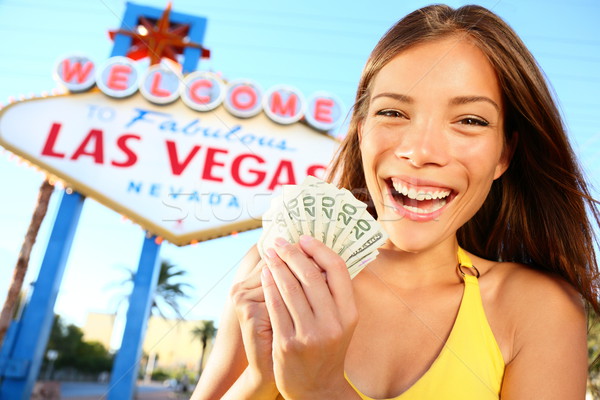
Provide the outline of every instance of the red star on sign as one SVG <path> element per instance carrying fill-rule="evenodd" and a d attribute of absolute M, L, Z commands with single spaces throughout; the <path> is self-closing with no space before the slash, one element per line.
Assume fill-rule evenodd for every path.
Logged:
<path fill-rule="evenodd" d="M 171 3 L 169 2 L 164 12 L 158 21 L 154 21 L 142 16 L 139 17 L 139 24 L 136 29 L 130 31 L 121 29 L 117 30 L 109 31 L 109 36 L 113 41 L 116 34 L 121 34 L 132 37 L 132 45 L 126 56 L 134 60 L 138 60 L 148 56 L 150 60 L 150 65 L 158 64 L 162 58 L 168 58 L 178 63 L 177 56 L 183 54 L 184 49 L 188 47 L 196 48 L 201 50 L 201 57 L 206 58 L 210 57 L 210 51 L 199 44 L 190 42 L 188 37 L 189 25 L 183 24 L 175 24 L 171 25 L 170 21 Z"/>

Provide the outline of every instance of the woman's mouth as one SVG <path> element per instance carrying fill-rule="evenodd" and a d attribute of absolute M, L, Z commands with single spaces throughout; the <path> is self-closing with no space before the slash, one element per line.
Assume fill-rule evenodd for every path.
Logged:
<path fill-rule="evenodd" d="M 403 180 L 396 178 L 389 178 L 387 182 L 394 208 L 396 211 L 412 220 L 425 221 L 435 219 L 441 214 L 441 210 L 455 197 L 455 193 L 452 189 L 443 187 L 435 186 L 416 185 L 410 184 Z"/>

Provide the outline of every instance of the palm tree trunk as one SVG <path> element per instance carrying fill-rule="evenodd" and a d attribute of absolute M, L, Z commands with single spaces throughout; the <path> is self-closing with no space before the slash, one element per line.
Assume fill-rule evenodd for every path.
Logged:
<path fill-rule="evenodd" d="M 207 345 L 207 341 L 203 338 L 202 343 L 202 350 L 199 363 L 198 376 L 199 379 L 202 374 L 203 372 L 203 367 L 206 349 Z"/>
<path fill-rule="evenodd" d="M 11 284 L 0 315 L 0 345 L 1 345 L 9 325 L 13 317 L 15 305 L 17 302 L 27 270 L 30 257 L 31 251 L 36 240 L 40 226 L 47 212 L 48 204 L 54 188 L 46 178 L 40 187 L 36 206 L 27 232 L 22 245 L 14 270 Z"/>

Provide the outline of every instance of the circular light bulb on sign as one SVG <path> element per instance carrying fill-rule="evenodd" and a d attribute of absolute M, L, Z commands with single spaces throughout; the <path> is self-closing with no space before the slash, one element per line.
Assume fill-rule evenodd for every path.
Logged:
<path fill-rule="evenodd" d="M 216 74 L 204 71 L 198 71 L 186 76 L 183 83 L 180 95 L 184 103 L 191 108 L 197 111 L 209 111 L 214 109 L 222 103 L 225 96 L 225 84 Z"/>
<path fill-rule="evenodd" d="M 306 119 L 309 124 L 316 129 L 324 131 L 328 131 L 338 126 L 344 115 L 344 108 L 342 103 L 337 96 L 327 92 L 321 91 L 314 93 L 309 100 L 307 106 Z"/>
<path fill-rule="evenodd" d="M 263 101 L 263 108 L 268 117 L 278 123 L 286 125 L 294 123 L 298 121 L 304 116 L 305 106 L 305 101 L 300 91 L 292 86 L 286 85 L 278 85 L 272 87 L 265 93 Z"/>
<path fill-rule="evenodd" d="M 62 59 L 56 64 L 54 74 L 55 79 L 64 86 L 71 92 L 80 92 L 88 90 L 94 85 L 96 80 L 95 75 L 95 66 L 93 62 L 89 57 L 76 55 L 71 55 Z"/>
<path fill-rule="evenodd" d="M 180 96 L 180 87 L 183 80 L 182 76 L 177 72 L 170 68 L 162 64 L 158 64 L 150 67 L 141 78 L 139 88 L 142 95 L 152 103 L 162 105 L 174 102 Z"/>
<path fill-rule="evenodd" d="M 262 106 L 262 90 L 258 84 L 250 80 L 243 79 L 231 81 L 228 86 L 224 101 L 224 105 L 227 110 L 234 115 L 240 118 L 250 118 L 260 113 Z"/>
<path fill-rule="evenodd" d="M 136 65 L 132 60 L 126 57 L 116 56 L 109 59 L 97 72 L 96 83 L 102 92 L 111 97 L 116 98 L 125 98 L 135 93 L 138 88 L 138 73 Z"/>

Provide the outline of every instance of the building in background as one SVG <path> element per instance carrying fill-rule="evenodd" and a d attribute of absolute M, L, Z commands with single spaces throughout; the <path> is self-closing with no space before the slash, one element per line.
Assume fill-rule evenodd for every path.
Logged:
<path fill-rule="evenodd" d="M 92 313 L 88 313 L 85 324 L 82 330 L 84 334 L 83 340 L 88 341 L 95 341 L 101 343 L 107 349 L 111 350 L 111 340 L 116 314 Z"/>
<path fill-rule="evenodd" d="M 160 317 L 150 316 L 143 346 L 143 352 L 150 362 L 154 361 L 153 370 L 160 369 L 172 371 L 179 371 L 184 370 L 195 373 L 199 370 L 199 363 L 202 356 L 202 344 L 192 331 L 203 321 L 199 320 L 180 320 L 164 319 Z M 101 342 L 106 348 L 110 349 L 111 338 L 113 333 L 115 314 L 95 313 L 89 313 L 82 329 L 84 333 L 84 340 Z M 212 348 L 212 340 L 209 340 L 205 361 Z M 142 367 L 146 368 L 147 364 L 143 362 Z"/>

